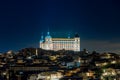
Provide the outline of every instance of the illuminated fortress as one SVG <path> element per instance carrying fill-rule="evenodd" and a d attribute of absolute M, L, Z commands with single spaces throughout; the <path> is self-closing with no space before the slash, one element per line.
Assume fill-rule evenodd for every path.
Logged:
<path fill-rule="evenodd" d="M 50 32 L 47 32 L 47 37 L 46 35 L 45 40 L 42 34 L 40 42 L 40 48 L 47 50 L 54 50 L 55 51 L 64 49 L 67 50 L 80 51 L 80 38 L 78 34 L 74 34 L 76 35 L 72 38 L 68 37 L 69 38 L 53 38 L 50 36 Z"/>

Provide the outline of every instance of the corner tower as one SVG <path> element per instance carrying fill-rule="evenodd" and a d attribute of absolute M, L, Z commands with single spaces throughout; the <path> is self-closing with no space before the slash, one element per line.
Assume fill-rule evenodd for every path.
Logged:
<path fill-rule="evenodd" d="M 77 32 L 74 37 L 75 41 L 74 43 L 74 47 L 75 51 L 80 51 L 80 38 Z"/>
<path fill-rule="evenodd" d="M 45 38 L 45 49 L 50 50 L 52 50 L 53 49 L 52 38 L 50 35 L 50 32 L 48 30 L 47 35 Z"/>

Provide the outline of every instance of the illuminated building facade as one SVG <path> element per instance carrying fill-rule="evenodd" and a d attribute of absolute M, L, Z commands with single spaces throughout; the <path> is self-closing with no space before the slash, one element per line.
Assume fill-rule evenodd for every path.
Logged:
<path fill-rule="evenodd" d="M 67 37 L 69 38 L 53 38 L 50 36 L 50 32 L 47 32 L 47 36 L 45 37 L 45 41 L 42 34 L 40 42 L 40 48 L 47 50 L 54 50 L 55 51 L 64 49 L 67 50 L 80 51 L 80 38 L 78 34 L 77 35 L 76 33 L 74 38 Z"/>

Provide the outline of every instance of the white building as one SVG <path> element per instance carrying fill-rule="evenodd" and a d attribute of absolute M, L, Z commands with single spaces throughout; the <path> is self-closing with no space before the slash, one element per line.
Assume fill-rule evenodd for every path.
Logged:
<path fill-rule="evenodd" d="M 38 80 L 60 80 L 61 77 L 62 79 L 63 75 L 61 72 L 43 72 L 37 75 L 39 76 L 35 79 Z"/>
<path fill-rule="evenodd" d="M 64 49 L 67 50 L 80 51 L 80 38 L 78 34 L 75 34 L 75 37 L 71 38 L 70 37 L 66 38 L 53 38 L 50 36 L 50 32 L 47 32 L 47 36 L 46 36 L 44 41 L 43 36 L 42 34 L 40 42 L 40 48 L 47 50 L 54 50 L 55 51 Z"/>

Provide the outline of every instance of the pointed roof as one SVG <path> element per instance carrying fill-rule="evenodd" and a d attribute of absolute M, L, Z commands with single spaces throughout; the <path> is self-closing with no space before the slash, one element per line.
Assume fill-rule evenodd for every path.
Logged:
<path fill-rule="evenodd" d="M 77 33 L 76 32 L 75 37 L 79 37 L 79 34 Z"/>
<path fill-rule="evenodd" d="M 68 38 L 70 38 L 70 32 L 68 35 Z"/>
<path fill-rule="evenodd" d="M 48 30 L 47 35 L 45 38 L 51 38 L 50 33 Z"/>
<path fill-rule="evenodd" d="M 41 36 L 40 42 L 43 42 L 44 40 L 43 32 Z"/>

